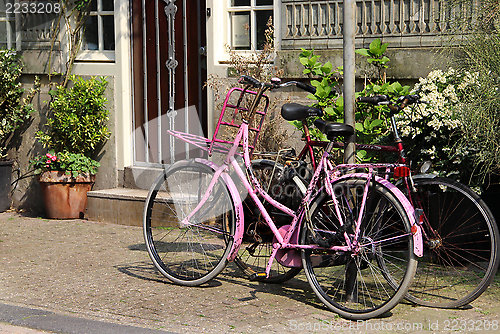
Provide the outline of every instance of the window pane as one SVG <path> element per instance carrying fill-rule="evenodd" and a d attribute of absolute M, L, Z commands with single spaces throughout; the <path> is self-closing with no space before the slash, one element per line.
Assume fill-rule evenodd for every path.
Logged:
<path fill-rule="evenodd" d="M 6 15 L 6 1 L 4 0 L 0 0 L 0 17 L 5 17 Z"/>
<path fill-rule="evenodd" d="M 85 50 L 98 50 L 98 29 L 97 16 L 88 16 L 85 23 L 84 28 L 84 34 L 82 44 L 82 49 Z"/>
<path fill-rule="evenodd" d="M 273 0 L 256 0 L 256 4 L 257 6 L 264 5 L 273 5 Z"/>
<path fill-rule="evenodd" d="M 257 49 L 262 50 L 263 46 L 266 42 L 265 32 L 267 28 L 267 24 L 270 17 L 272 18 L 273 16 L 273 11 L 271 10 L 261 10 L 256 12 L 257 36 Z"/>
<path fill-rule="evenodd" d="M 7 39 L 7 35 L 6 22 L 0 22 L 0 44 L 2 44 L 1 49 L 2 47 L 2 49 L 6 47 Z"/>
<path fill-rule="evenodd" d="M 231 0 L 231 6 L 250 6 L 250 0 Z"/>
<path fill-rule="evenodd" d="M 251 29 L 250 16 L 250 12 L 246 11 L 247 12 L 239 12 L 231 14 L 231 27 L 232 35 L 231 33 L 232 40 L 231 45 L 233 49 L 245 50 L 250 49 L 250 33 Z"/>
<path fill-rule="evenodd" d="M 110 15 L 105 15 L 107 16 L 102 16 L 103 28 L 103 30 L 104 50 L 115 50 L 115 46 L 114 25 L 114 16 Z"/>
<path fill-rule="evenodd" d="M 105 11 L 113 11 L 114 9 L 114 0 L 102 0 L 102 10 Z"/>
<path fill-rule="evenodd" d="M 91 0 L 90 7 L 90 11 L 97 11 L 97 0 Z"/>
<path fill-rule="evenodd" d="M 15 22 L 10 22 L 0 21 L 0 39 L 1 49 L 10 48 L 14 48 L 16 47 L 15 40 Z M 8 31 L 7 26 L 10 26 L 10 45 L 8 45 L 9 40 L 7 34 L 8 36 Z"/>

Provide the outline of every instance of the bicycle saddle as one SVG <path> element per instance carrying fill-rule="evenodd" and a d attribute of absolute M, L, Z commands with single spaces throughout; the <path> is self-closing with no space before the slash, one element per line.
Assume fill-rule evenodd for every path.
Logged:
<path fill-rule="evenodd" d="M 302 121 L 309 117 L 315 116 L 318 117 L 322 116 L 323 114 L 322 110 L 312 107 L 306 106 L 296 103 L 287 103 L 282 106 L 281 110 L 281 114 L 284 119 L 288 121 L 293 121 L 295 120 Z"/>
<path fill-rule="evenodd" d="M 354 130 L 353 127 L 347 124 L 325 121 L 321 119 L 314 120 L 314 124 L 322 133 L 326 134 L 328 139 L 330 140 L 335 137 L 340 136 L 349 136 L 354 134 Z"/>

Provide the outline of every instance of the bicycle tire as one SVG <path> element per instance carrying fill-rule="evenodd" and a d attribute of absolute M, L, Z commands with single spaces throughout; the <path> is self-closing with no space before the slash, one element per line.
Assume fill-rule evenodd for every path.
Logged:
<path fill-rule="evenodd" d="M 222 178 L 218 178 L 207 201 L 190 220 L 188 225 L 181 222 L 198 204 L 214 175 L 213 169 L 203 164 L 192 161 L 180 161 L 173 164 L 159 175 L 149 192 L 144 211 L 143 229 L 146 247 L 150 257 L 157 269 L 170 280 L 178 285 L 195 286 L 205 283 L 221 272 L 227 263 L 228 256 L 234 241 L 235 225 L 235 211 L 233 201 L 228 189 Z"/>
<path fill-rule="evenodd" d="M 385 313 L 395 307 L 407 293 L 416 270 L 417 262 L 414 252 L 410 221 L 402 203 L 394 193 L 378 182 L 370 180 L 361 228 L 361 247 L 359 252 L 336 252 L 325 250 L 302 250 L 302 259 L 307 278 L 313 290 L 320 300 L 331 310 L 345 318 L 353 320 L 363 320 L 375 317 Z M 367 180 L 352 176 L 333 182 L 334 191 L 340 213 L 347 224 L 341 228 L 332 198 L 323 191 L 310 206 L 311 218 L 310 222 L 303 222 L 300 241 L 304 245 L 316 244 L 328 248 L 335 245 L 340 246 L 345 245 L 344 232 L 353 236 L 352 224 L 361 212 L 362 193 Z M 318 238 L 328 243 L 328 247 L 319 243 Z"/>
<path fill-rule="evenodd" d="M 457 308 L 468 304 L 480 296 L 487 288 L 493 280 L 499 265 L 499 233 L 497 224 L 490 210 L 481 198 L 467 186 L 450 179 L 437 177 L 433 178 L 417 178 L 413 180 L 417 192 L 411 194 L 415 206 L 424 210 L 424 257 L 419 260 L 419 264 L 413 285 L 410 289 L 407 299 L 419 305 L 443 308 Z M 438 233 L 433 236 L 428 224 Z"/>
<path fill-rule="evenodd" d="M 259 211 L 252 199 L 247 197 L 243 203 L 245 219 L 245 236 L 235 261 L 238 267 L 251 279 L 257 281 L 276 284 L 282 283 L 296 276 L 301 270 L 301 268 L 291 267 L 286 267 L 281 264 L 275 259 L 273 263 L 268 277 L 257 276 L 257 273 L 264 273 L 267 266 L 269 258 L 273 250 L 273 236 L 272 232 L 261 216 Z M 286 167 L 271 160 L 260 159 L 252 161 L 252 169 L 255 176 L 260 182 L 263 188 L 270 193 L 273 198 L 295 210 L 300 204 L 301 195 L 294 199 L 292 193 L 287 193 L 289 195 L 284 201 L 281 197 L 280 188 L 285 189 L 289 186 L 296 188 L 301 187 L 306 188 L 298 177 L 293 177 L 284 184 L 280 182 Z M 279 225 L 286 224 L 288 220 L 291 221 L 291 217 L 283 214 L 268 203 L 264 203 L 267 210 L 273 220 Z"/>

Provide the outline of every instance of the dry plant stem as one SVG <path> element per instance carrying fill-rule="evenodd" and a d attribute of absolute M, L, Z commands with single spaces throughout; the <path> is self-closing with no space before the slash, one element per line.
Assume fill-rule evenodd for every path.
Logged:
<path fill-rule="evenodd" d="M 69 9 L 67 0 L 60 0 L 61 10 L 57 19 L 51 40 L 50 52 L 48 62 L 48 74 L 49 88 L 52 84 L 52 79 L 54 74 L 52 71 L 52 56 L 54 49 L 55 43 L 61 31 L 61 22 L 64 17 L 64 22 L 67 34 L 68 50 L 68 59 L 65 65 L 65 72 L 60 74 L 62 77 L 62 86 L 66 87 L 69 81 L 69 77 L 71 74 L 74 63 L 80 50 L 83 27 L 90 10 L 89 2 L 84 10 L 81 11 L 75 8 Z"/>

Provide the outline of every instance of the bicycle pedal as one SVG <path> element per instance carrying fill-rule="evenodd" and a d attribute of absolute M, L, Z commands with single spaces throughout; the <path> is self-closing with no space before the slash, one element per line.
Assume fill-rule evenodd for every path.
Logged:
<path fill-rule="evenodd" d="M 255 281 L 263 279 L 265 279 L 267 276 L 266 272 L 256 272 L 251 275 L 250 274 L 249 280 L 251 281 Z"/>

